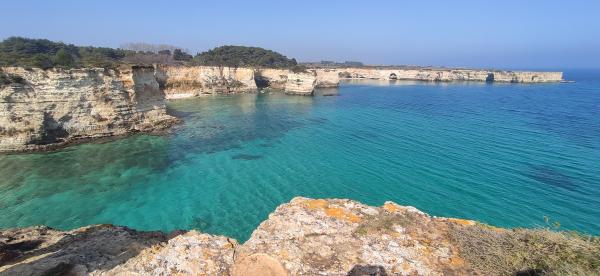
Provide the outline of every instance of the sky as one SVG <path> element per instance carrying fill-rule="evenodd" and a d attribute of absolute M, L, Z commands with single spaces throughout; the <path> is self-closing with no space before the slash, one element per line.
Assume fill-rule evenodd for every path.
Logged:
<path fill-rule="evenodd" d="M 193 54 L 223 45 L 257 46 L 274 50 L 300 61 L 361 61 L 367 64 L 453 66 L 487 68 L 524 69 L 569 68 L 600 68 L 600 0 L 575 0 L 571 1 L 535 0 L 469 1 L 465 0 L 359 1 L 346 0 L 248 1 L 147 1 L 135 0 L 69 1 L 65 0 L 45 1 L 20 0 L 2 2 L 0 14 L 0 39 L 15 36 L 42 38 L 85 46 L 118 47 L 127 42 L 141 42 L 175 45 L 189 50 Z"/>

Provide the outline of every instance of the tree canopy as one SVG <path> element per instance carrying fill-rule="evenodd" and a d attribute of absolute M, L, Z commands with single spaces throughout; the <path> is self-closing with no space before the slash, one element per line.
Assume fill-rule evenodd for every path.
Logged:
<path fill-rule="evenodd" d="M 98 47 L 79 47 L 71 44 L 67 44 L 60 42 L 55 42 L 45 39 L 31 39 L 19 37 L 10 37 L 0 43 L 0 66 L 19 66 L 38 67 L 44 69 L 54 67 L 70 68 L 83 67 L 108 67 L 114 65 L 132 51 L 117 49 Z"/>
<path fill-rule="evenodd" d="M 194 57 L 194 63 L 202 65 L 239 67 L 246 66 L 276 68 L 292 68 L 298 65 L 295 59 L 290 59 L 283 55 L 274 51 L 257 47 L 235 46 L 220 46 L 208 51 L 200 53 Z"/>
<path fill-rule="evenodd" d="M 246 66 L 272 68 L 285 68 L 295 70 L 302 70 L 295 60 L 273 51 L 257 47 L 233 46 L 222 46 L 193 56 L 174 46 L 137 43 L 129 49 L 151 49 L 152 51 L 116 49 L 111 48 L 87 46 L 83 47 L 42 39 L 32 39 L 20 37 L 10 37 L 0 43 L 0 66 L 12 66 L 35 67 L 46 69 L 54 67 L 65 68 L 99 67 L 114 68 L 121 64 L 184 64 L 239 67 Z"/>

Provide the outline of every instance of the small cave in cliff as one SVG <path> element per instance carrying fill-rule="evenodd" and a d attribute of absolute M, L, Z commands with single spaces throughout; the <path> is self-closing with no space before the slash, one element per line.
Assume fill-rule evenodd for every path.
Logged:
<path fill-rule="evenodd" d="M 270 86 L 270 81 L 266 78 L 262 76 L 256 75 L 255 76 L 255 83 L 258 89 L 265 88 Z"/>
<path fill-rule="evenodd" d="M 389 76 L 389 79 L 392 80 L 397 80 L 398 78 L 396 74 L 395 73 L 391 73 Z"/>
<path fill-rule="evenodd" d="M 492 73 L 488 73 L 486 78 L 486 82 L 493 82 L 494 80 L 494 74 Z"/>
<path fill-rule="evenodd" d="M 349 72 L 343 71 L 345 72 L 339 72 L 338 74 L 339 78 L 351 78 L 352 76 Z"/>

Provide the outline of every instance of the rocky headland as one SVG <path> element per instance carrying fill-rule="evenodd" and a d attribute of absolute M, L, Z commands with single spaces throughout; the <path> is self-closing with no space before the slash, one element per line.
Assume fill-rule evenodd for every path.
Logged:
<path fill-rule="evenodd" d="M 180 66 L 156 65 L 156 69 L 155 76 L 160 86 L 164 91 L 167 99 L 174 99 L 198 96 L 207 94 L 226 93 L 232 93 L 255 92 L 257 88 L 255 78 L 255 71 L 251 68 L 214 67 L 212 66 Z"/>
<path fill-rule="evenodd" d="M 284 92 L 288 94 L 303 95 L 311 95 L 316 87 L 320 87 L 317 82 L 317 72 L 314 70 L 309 70 L 297 72 L 287 69 L 251 68 L 218 67 L 214 66 L 185 66 L 157 65 L 156 78 L 162 88 L 164 89 L 167 99 L 174 99 L 191 97 L 212 94 L 255 92 L 259 89 L 266 89 Z M 340 81 L 337 78 L 335 85 Z"/>
<path fill-rule="evenodd" d="M 546 72 L 524 71 L 507 71 L 489 70 L 467 69 L 441 69 L 425 68 L 415 69 L 393 68 L 336 68 L 328 70 L 338 73 L 341 78 L 356 79 L 398 80 L 435 81 L 443 82 L 454 81 L 502 82 L 517 83 L 532 83 L 559 82 L 563 80 L 562 72 Z"/>
<path fill-rule="evenodd" d="M 532 83 L 562 81 L 562 72 L 520 72 L 450 69 L 339 68 L 311 68 L 299 70 L 240 67 L 167 65 L 160 64 L 152 66 L 131 66 L 119 69 L 86 68 L 80 69 L 41 69 L 18 67 L 2 67 L 0 73 L 0 151 L 20 151 L 41 150 L 93 138 L 128 134 L 133 132 L 162 130 L 178 120 L 167 114 L 165 100 L 225 93 L 255 93 L 261 90 L 279 91 L 295 95 L 313 95 L 316 88 L 337 87 L 343 78 L 356 79 L 440 81 L 475 81 Z"/>
<path fill-rule="evenodd" d="M 179 66 L 159 65 L 156 74 L 158 81 L 164 89 L 168 99 L 191 97 L 207 94 L 225 93 L 253 92 L 257 89 L 266 89 L 282 91 L 288 94 L 303 95 L 312 95 L 316 88 L 338 87 L 341 79 L 369 79 L 389 81 L 398 80 L 409 80 L 439 82 L 462 81 L 494 82 L 527 83 L 559 82 L 563 80 L 561 72 L 530 72 L 474 70 L 466 69 L 431 69 L 427 68 L 419 69 L 385 68 L 311 68 L 301 71 L 295 71 L 287 69 L 253 68 L 213 67 L 207 66 Z"/>
<path fill-rule="evenodd" d="M 121 135 L 136 132 L 162 130 L 178 120 L 166 114 L 165 94 L 159 87 L 154 74 L 154 68 L 134 66 L 126 70 L 112 70 L 95 68 L 85 69 L 51 69 L 47 70 L 16 67 L 3 67 L 0 72 L 2 79 L 0 86 L 0 151 L 23 151 L 44 149 L 84 139 Z"/>
<path fill-rule="evenodd" d="M 249 239 L 242 244 L 231 238 L 192 231 L 178 231 L 168 234 L 157 232 L 142 232 L 113 225 L 95 225 L 68 231 L 60 231 L 45 227 L 0 230 L 0 274 L 5 275 L 507 275 L 514 274 L 523 275 L 562 274 L 587 275 L 600 273 L 600 242 L 596 239 L 545 230 L 503 229 L 464 219 L 433 217 L 414 208 L 387 202 L 381 207 L 368 206 L 354 201 L 341 199 L 313 199 L 298 197 L 280 206 L 254 231 Z"/>

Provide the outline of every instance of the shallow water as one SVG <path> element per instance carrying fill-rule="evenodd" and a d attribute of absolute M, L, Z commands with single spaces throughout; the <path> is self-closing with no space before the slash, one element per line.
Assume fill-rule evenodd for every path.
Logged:
<path fill-rule="evenodd" d="M 279 205 L 296 196 L 349 198 L 375 205 L 391 200 L 403 205 L 412 205 L 433 215 L 469 218 L 500 226 L 544 226 L 544 216 L 561 223 L 561 229 L 572 229 L 600 235 L 600 76 L 597 71 L 578 71 L 565 75 L 578 83 L 525 85 L 515 84 L 391 82 L 360 81 L 344 83 L 339 89 L 339 96 L 321 97 L 286 96 L 277 93 L 206 97 L 169 102 L 170 111 L 185 121 L 163 136 L 138 135 L 103 143 L 77 145 L 52 153 L 0 155 L 0 227 L 19 227 L 42 224 L 65 229 L 100 223 L 111 223 L 144 230 L 194 229 L 231 236 L 243 241 Z"/>

